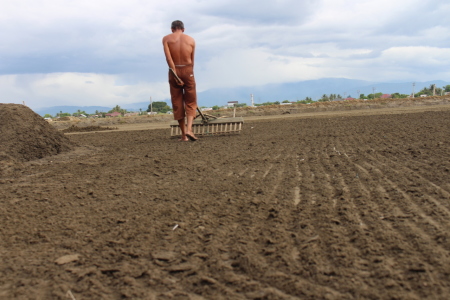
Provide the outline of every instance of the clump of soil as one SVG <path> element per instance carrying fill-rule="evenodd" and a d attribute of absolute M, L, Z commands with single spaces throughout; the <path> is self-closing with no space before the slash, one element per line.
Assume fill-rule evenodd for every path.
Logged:
<path fill-rule="evenodd" d="M 0 166 L 28 161 L 58 154 L 62 152 L 71 150 L 74 147 L 71 141 L 47 122 L 40 116 L 24 105 L 12 104 L 0 104 Z"/>
<path fill-rule="evenodd" d="M 115 127 L 110 127 L 92 126 L 79 127 L 77 126 L 73 125 L 63 130 L 60 130 L 65 133 L 82 132 L 102 131 L 109 130 L 116 130 L 119 128 Z"/>

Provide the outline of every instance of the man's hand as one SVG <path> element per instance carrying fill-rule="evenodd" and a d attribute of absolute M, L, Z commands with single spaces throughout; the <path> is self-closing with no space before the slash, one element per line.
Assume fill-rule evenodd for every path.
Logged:
<path fill-rule="evenodd" d="M 182 86 L 184 86 L 184 82 L 180 79 L 172 68 L 169 68 L 170 72 L 171 71 L 175 78 L 175 80 L 177 84 L 177 85 Z"/>

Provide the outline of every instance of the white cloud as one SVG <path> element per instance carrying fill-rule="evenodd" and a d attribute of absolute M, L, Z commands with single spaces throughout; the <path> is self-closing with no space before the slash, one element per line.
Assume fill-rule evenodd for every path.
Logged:
<path fill-rule="evenodd" d="M 102 106 L 109 106 L 119 104 L 128 104 L 147 101 L 151 95 L 155 101 L 168 99 L 169 94 L 167 82 L 155 82 L 151 83 L 139 82 L 131 85 L 120 83 L 123 79 L 116 75 L 77 73 L 52 73 L 50 74 L 12 75 L 6 75 L 0 76 L 0 85 L 2 88 L 2 97 L 6 103 L 21 103 L 25 101 L 27 105 L 34 109 L 59 105 Z"/>
<path fill-rule="evenodd" d="M 395 47 L 388 49 L 384 51 L 380 59 L 387 65 L 411 65 L 427 67 L 434 68 L 442 66 L 446 66 L 447 68 L 450 63 L 450 48 L 439 48 L 433 47 L 422 46 L 418 47 Z"/>
<path fill-rule="evenodd" d="M 205 14 L 210 15 L 220 16 L 223 21 L 227 20 L 235 22 L 239 24 L 251 24 L 255 27 L 263 25 L 288 24 L 293 25 L 305 22 L 319 5 L 321 1 L 275 0 L 243 1 L 239 0 L 230 0 L 226 1 L 202 1 L 200 6 L 199 11 Z"/>
<path fill-rule="evenodd" d="M 203 68 L 197 70 L 196 77 L 198 81 L 199 90 L 203 90 L 216 87 L 226 87 L 256 85 L 261 85 L 271 83 L 279 83 L 289 81 L 297 81 L 320 78 L 323 72 L 318 66 L 325 61 L 320 58 L 309 58 L 291 57 L 275 55 L 262 48 L 257 49 L 235 49 L 222 54 L 221 56 L 216 56 L 206 63 Z"/>

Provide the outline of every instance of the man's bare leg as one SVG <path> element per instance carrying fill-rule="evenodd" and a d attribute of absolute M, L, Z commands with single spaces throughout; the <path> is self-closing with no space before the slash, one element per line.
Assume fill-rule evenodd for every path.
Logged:
<path fill-rule="evenodd" d="M 179 126 L 181 130 L 182 134 L 180 141 L 189 141 L 188 137 L 186 135 L 186 129 L 185 118 L 181 118 L 183 119 L 178 120 Z"/>
<path fill-rule="evenodd" d="M 194 134 L 192 130 L 193 120 L 194 120 L 194 116 L 187 116 L 187 128 L 185 134 L 188 137 L 192 140 L 196 140 L 198 139 Z"/>

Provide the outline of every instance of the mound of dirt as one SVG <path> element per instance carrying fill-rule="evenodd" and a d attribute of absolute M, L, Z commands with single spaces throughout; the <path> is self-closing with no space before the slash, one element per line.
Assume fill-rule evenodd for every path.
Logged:
<path fill-rule="evenodd" d="M 26 106 L 15 104 L 0 104 L 0 164 L 7 165 L 12 163 L 28 161 L 58 154 L 62 152 L 71 150 L 73 146 L 72 142 L 60 132 L 58 131 L 41 117 Z"/>
<path fill-rule="evenodd" d="M 82 132 L 103 131 L 108 130 L 116 130 L 119 128 L 115 127 L 110 127 L 92 126 L 79 127 L 77 126 L 73 125 L 61 131 L 65 133 Z"/>
<path fill-rule="evenodd" d="M 67 116 L 63 117 L 55 119 L 55 121 L 75 121 L 80 120 L 76 117 L 72 116 Z"/>

